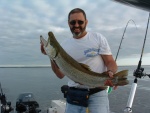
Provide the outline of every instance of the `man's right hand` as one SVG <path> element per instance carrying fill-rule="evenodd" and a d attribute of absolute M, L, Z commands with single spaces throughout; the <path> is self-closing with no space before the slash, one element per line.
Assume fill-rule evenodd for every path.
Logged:
<path fill-rule="evenodd" d="M 58 66 L 54 60 L 50 60 L 51 62 L 51 66 L 53 71 L 56 75 L 56 76 L 61 79 L 65 76 L 64 75 L 60 70 Z M 41 47 L 41 53 L 44 53 L 42 54 L 47 55 L 44 49 L 44 44 L 41 42 L 40 41 Z"/>

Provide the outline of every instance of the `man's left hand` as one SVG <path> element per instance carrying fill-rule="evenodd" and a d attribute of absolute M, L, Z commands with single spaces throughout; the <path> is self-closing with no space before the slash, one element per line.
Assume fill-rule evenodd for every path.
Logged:
<path fill-rule="evenodd" d="M 107 86 L 113 87 L 114 90 L 118 89 L 116 88 L 118 87 L 114 85 L 111 81 L 112 80 L 107 80 L 105 83 L 105 85 L 109 85 Z M 107 72 L 110 78 L 113 78 L 114 76 L 113 77 L 114 73 L 110 70 L 107 71 Z"/>

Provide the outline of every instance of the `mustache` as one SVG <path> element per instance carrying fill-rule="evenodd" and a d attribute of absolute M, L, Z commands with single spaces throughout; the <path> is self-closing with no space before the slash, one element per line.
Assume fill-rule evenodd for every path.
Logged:
<path fill-rule="evenodd" d="M 73 27 L 72 29 L 74 30 L 75 29 L 82 29 L 82 27 Z"/>

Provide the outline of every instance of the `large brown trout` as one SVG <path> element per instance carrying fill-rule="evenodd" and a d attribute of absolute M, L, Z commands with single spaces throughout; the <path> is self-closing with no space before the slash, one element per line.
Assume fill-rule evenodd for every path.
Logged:
<path fill-rule="evenodd" d="M 87 65 L 79 63 L 75 60 L 69 55 L 65 52 L 65 51 L 60 45 L 51 31 L 50 33 L 49 31 L 48 36 L 49 34 L 48 41 L 46 41 L 41 35 L 40 38 L 41 42 L 44 44 L 44 49 L 48 56 L 49 56 L 50 60 L 54 60 L 60 69 L 64 74 L 65 75 L 69 78 L 76 82 L 86 85 L 90 87 L 94 87 L 105 86 L 106 81 L 109 80 L 115 85 L 121 86 L 125 85 L 129 83 L 127 79 L 128 71 L 129 70 L 124 70 L 119 72 L 115 74 L 113 78 L 110 78 L 107 72 L 99 73 L 94 72 L 89 69 Z"/>

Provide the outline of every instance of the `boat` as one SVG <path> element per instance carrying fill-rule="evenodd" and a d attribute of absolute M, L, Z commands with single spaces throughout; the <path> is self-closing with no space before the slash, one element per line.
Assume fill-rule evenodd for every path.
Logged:
<path fill-rule="evenodd" d="M 16 106 L 14 109 L 11 105 L 11 102 L 7 102 L 5 95 L 4 93 L 3 95 L 2 89 L 0 95 L 0 100 L 1 104 L 0 109 L 1 113 L 8 113 L 13 111 L 15 113 L 37 113 L 41 112 L 41 108 L 40 110 L 38 102 L 35 100 L 33 93 L 23 93 L 19 94 L 19 95 L 16 101 Z"/>
<path fill-rule="evenodd" d="M 39 105 L 37 101 L 35 99 L 33 93 L 29 92 L 30 93 L 25 93 L 19 94 L 19 95 L 16 101 L 16 109 L 15 109 L 17 113 L 27 112 L 28 113 L 37 113 L 41 112 L 41 109 L 39 109 Z"/>
<path fill-rule="evenodd" d="M 1 113 L 8 113 L 14 110 L 14 112 L 16 111 L 18 113 L 22 112 L 29 113 L 38 113 L 42 111 L 39 109 L 39 105 L 38 104 L 34 98 L 34 95 L 31 93 L 23 93 L 18 96 L 16 103 L 16 109 L 12 108 L 11 103 L 6 100 L 5 94 L 3 94 L 1 86 L 1 83 L 0 85 L 1 91 L 0 96 L 0 100 L 1 104 L 0 109 Z M 150 10 L 150 4 L 149 0 L 112 0 L 114 1 L 122 3 L 127 5 L 136 7 L 137 8 L 145 10 L 149 12 Z M 49 108 L 47 109 L 47 113 L 65 113 L 66 101 L 64 100 L 51 100 L 51 104 Z M 131 113 L 132 102 L 130 100 L 134 101 L 133 100 L 134 95 L 133 95 L 131 91 L 130 97 L 131 96 L 132 96 L 131 100 L 129 97 L 129 102 L 127 102 L 131 105 L 128 107 L 127 105 L 127 110 L 125 109 L 126 110 L 125 113 L 129 113 L 129 112 Z M 136 89 L 136 87 L 132 87 L 135 89 Z M 149 76 L 150 78 L 150 75 L 146 75 Z M 143 76 L 143 73 L 142 74 Z M 135 91 L 134 92 L 135 94 Z"/>
<path fill-rule="evenodd" d="M 126 5 L 133 7 L 144 10 L 149 12 L 150 10 L 150 4 L 149 0 L 112 0 Z"/>
<path fill-rule="evenodd" d="M 66 101 L 64 100 L 51 100 L 51 103 L 50 108 L 47 109 L 47 113 L 65 113 Z"/>
<path fill-rule="evenodd" d="M 17 100 L 16 98 L 16 103 L 15 108 L 12 107 L 11 102 L 7 101 L 5 94 L 4 94 L 2 89 L 1 82 L 0 83 L 0 92 L 1 90 L 0 95 L 0 113 L 13 113 L 11 112 L 16 113 L 40 113 L 41 111 L 40 107 L 38 103 L 35 98 L 34 94 L 31 92 L 26 92 L 19 94 Z M 66 104 L 65 100 L 51 100 L 51 104 L 49 108 L 47 108 L 47 113 L 65 113 L 65 108 Z"/>

